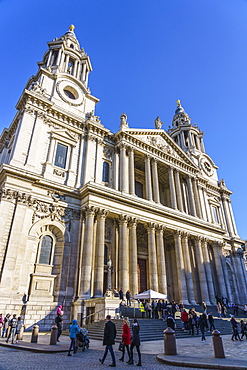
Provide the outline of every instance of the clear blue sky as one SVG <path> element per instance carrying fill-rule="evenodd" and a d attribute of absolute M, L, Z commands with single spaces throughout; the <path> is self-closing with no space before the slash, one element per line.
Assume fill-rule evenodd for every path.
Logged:
<path fill-rule="evenodd" d="M 71 24 L 76 25 L 75 32 L 80 43 L 90 57 L 93 67 L 89 81 L 92 94 L 100 98 L 97 108 L 96 114 L 100 116 L 103 124 L 115 133 L 119 127 L 119 117 L 122 112 L 127 112 L 130 127 L 143 128 L 153 128 L 155 118 L 159 115 L 164 123 L 163 129 L 167 130 L 171 122 L 176 106 L 175 100 L 180 99 L 183 106 L 192 119 L 204 133 L 204 140 L 207 152 L 219 168 L 218 173 L 219 179 L 224 178 L 228 188 L 233 191 L 232 203 L 240 238 L 247 239 L 246 217 L 247 205 L 246 189 L 247 179 L 247 163 L 246 159 L 247 135 L 246 98 L 247 92 L 247 0 L 124 0 L 73 0 L 67 1 L 59 0 L 0 0 L 1 46 L 0 71 L 0 130 L 9 126 L 15 114 L 15 105 L 29 77 L 37 72 L 36 62 L 40 61 L 47 48 L 46 42 L 63 35 Z"/>

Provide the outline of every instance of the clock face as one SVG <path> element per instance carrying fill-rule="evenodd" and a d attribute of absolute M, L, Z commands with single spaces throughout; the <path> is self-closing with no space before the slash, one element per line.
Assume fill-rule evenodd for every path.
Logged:
<path fill-rule="evenodd" d="M 200 164 L 202 169 L 206 175 L 211 176 L 213 175 L 214 171 L 213 165 L 212 164 L 209 159 L 208 159 L 204 157 L 202 157 L 200 161 Z"/>
<path fill-rule="evenodd" d="M 82 90 L 74 83 L 70 81 L 64 80 L 62 80 L 57 83 L 56 88 L 58 94 L 62 100 L 69 104 L 74 106 L 78 106 L 82 104 L 83 102 L 83 98 L 84 96 Z"/>

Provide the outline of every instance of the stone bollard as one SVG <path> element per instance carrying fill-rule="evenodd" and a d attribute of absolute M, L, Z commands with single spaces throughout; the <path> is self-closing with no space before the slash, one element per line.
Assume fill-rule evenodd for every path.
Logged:
<path fill-rule="evenodd" d="M 20 329 L 20 333 L 17 334 L 17 338 L 15 339 L 20 340 L 22 340 L 23 339 L 24 325 L 22 325 L 22 327 Z"/>
<path fill-rule="evenodd" d="M 169 327 L 165 330 L 164 331 L 164 351 L 165 355 L 177 355 L 176 342 L 175 331 Z"/>
<path fill-rule="evenodd" d="M 212 333 L 213 337 L 212 338 L 214 350 L 215 356 L 215 358 L 225 358 L 224 350 L 223 345 L 222 338 L 220 336 L 220 332 L 218 330 L 214 330 Z"/>
<path fill-rule="evenodd" d="M 51 332 L 50 341 L 50 345 L 55 345 L 57 344 L 57 340 L 58 328 L 55 324 L 53 327 L 52 325 Z"/>
<path fill-rule="evenodd" d="M 38 337 L 39 327 L 38 325 L 34 325 L 32 330 L 31 343 L 37 343 L 38 341 Z"/>

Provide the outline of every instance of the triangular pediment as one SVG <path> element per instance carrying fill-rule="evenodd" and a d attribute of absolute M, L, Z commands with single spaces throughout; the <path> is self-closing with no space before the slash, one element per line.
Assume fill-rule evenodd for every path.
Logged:
<path fill-rule="evenodd" d="M 125 132 L 134 137 L 147 144 L 152 146 L 161 151 L 173 157 L 174 158 L 179 159 L 192 166 L 195 168 L 197 168 L 195 164 L 186 154 L 176 143 L 164 130 L 160 129 L 160 130 L 156 129 L 152 130 L 148 129 L 126 129 Z"/>
<path fill-rule="evenodd" d="M 51 131 L 52 136 L 63 141 L 63 142 L 67 142 L 68 144 L 75 145 L 77 142 L 77 137 L 76 137 L 69 132 L 65 129 L 55 129 Z"/>

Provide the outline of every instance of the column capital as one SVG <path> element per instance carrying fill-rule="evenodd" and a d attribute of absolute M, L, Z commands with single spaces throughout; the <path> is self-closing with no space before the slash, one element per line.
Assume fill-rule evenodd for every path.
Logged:
<path fill-rule="evenodd" d="M 186 231 L 182 231 L 182 236 L 184 239 L 188 239 L 190 237 L 190 233 Z"/>
<path fill-rule="evenodd" d="M 128 219 L 129 227 L 132 228 L 136 228 L 137 226 L 137 224 L 139 221 L 140 220 L 134 217 L 129 217 Z"/>
<path fill-rule="evenodd" d="M 200 243 L 201 244 L 204 238 L 201 236 L 200 235 L 196 235 L 195 237 L 195 241 L 199 244 Z"/>
<path fill-rule="evenodd" d="M 175 237 L 180 238 L 181 238 L 183 234 L 182 230 L 178 229 L 177 229 L 173 231 Z"/>
<path fill-rule="evenodd" d="M 156 224 L 153 222 L 149 222 L 145 224 L 145 226 L 147 230 L 148 233 L 152 231 L 150 230 L 155 230 L 155 228 Z"/>
<path fill-rule="evenodd" d="M 120 215 L 119 218 L 119 224 L 121 225 L 128 222 L 129 216 L 125 215 Z"/>
<path fill-rule="evenodd" d="M 85 216 L 87 217 L 91 216 L 95 216 L 97 210 L 95 206 L 84 206 L 86 207 L 82 210 L 85 211 Z"/>
<path fill-rule="evenodd" d="M 166 228 L 166 226 L 162 224 L 155 224 L 155 227 L 158 232 L 164 232 Z"/>
<path fill-rule="evenodd" d="M 98 208 L 96 212 L 97 218 L 97 219 L 101 219 L 106 218 L 106 217 L 108 214 L 110 212 L 104 209 Z"/>

